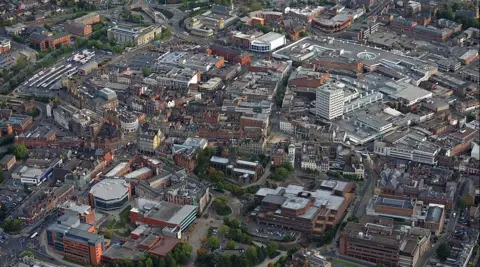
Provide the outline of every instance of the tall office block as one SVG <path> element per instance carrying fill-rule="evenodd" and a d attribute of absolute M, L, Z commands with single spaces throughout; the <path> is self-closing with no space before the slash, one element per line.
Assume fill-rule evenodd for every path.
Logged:
<path fill-rule="evenodd" d="M 328 84 L 318 88 L 316 91 L 316 115 L 317 119 L 324 119 L 331 120 L 335 118 L 339 117 L 343 115 L 344 101 L 344 92 L 342 88 L 337 85 L 332 84 Z"/>

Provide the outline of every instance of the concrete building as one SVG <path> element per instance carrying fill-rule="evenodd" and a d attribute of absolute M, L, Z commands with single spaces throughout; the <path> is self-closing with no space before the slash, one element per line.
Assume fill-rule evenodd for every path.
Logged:
<path fill-rule="evenodd" d="M 0 164 L 3 169 L 4 170 L 8 171 L 16 162 L 16 158 L 15 155 L 11 154 L 7 154 L 1 159 Z"/>
<path fill-rule="evenodd" d="M 440 151 L 440 147 L 434 144 L 427 140 L 427 136 L 415 132 L 411 132 L 404 135 L 397 139 L 390 142 L 374 141 L 374 153 L 385 156 L 401 159 L 408 160 L 425 164 L 435 165 L 437 162 L 437 156 Z"/>
<path fill-rule="evenodd" d="M 250 49 L 250 51 L 262 53 L 266 53 L 271 52 L 285 45 L 286 45 L 286 36 L 275 32 L 270 32 L 264 35 L 263 35 L 251 42 Z"/>
<path fill-rule="evenodd" d="M 49 49 L 49 48 L 56 49 L 58 45 L 62 45 L 63 44 L 67 45 L 70 44 L 71 40 L 71 34 L 64 32 L 59 33 L 54 35 L 44 35 L 37 32 L 35 32 L 30 36 L 30 40 L 31 44 L 42 51 L 45 51 Z"/>
<path fill-rule="evenodd" d="M 348 222 L 340 236 L 339 246 L 340 254 L 378 264 L 383 264 L 388 267 L 407 266 L 417 267 L 419 258 L 430 248 L 430 232 L 425 229 L 408 226 L 395 225 L 393 219 L 367 215 L 362 217 L 358 223 L 354 222 Z"/>
<path fill-rule="evenodd" d="M 316 118 L 321 119 L 331 120 L 343 115 L 344 105 L 344 92 L 342 88 L 336 85 L 332 84 L 328 84 L 320 87 L 316 89 L 316 104 L 315 108 L 316 112 Z"/>
<path fill-rule="evenodd" d="M 80 17 L 73 20 L 66 21 L 64 24 L 64 30 L 73 34 L 80 36 L 84 36 L 88 35 L 92 33 L 92 25 L 96 23 L 100 22 L 100 17 L 98 13 L 94 12 L 93 12 L 86 15 Z"/>
<path fill-rule="evenodd" d="M 136 115 L 128 113 L 124 113 L 119 116 L 120 124 L 121 128 L 123 132 L 128 133 L 136 132 L 138 129 L 139 125 L 138 118 Z"/>
<path fill-rule="evenodd" d="M 105 249 L 103 236 L 94 233 L 95 229 L 93 225 L 89 224 L 83 223 L 78 218 L 65 214 L 57 219 L 53 224 L 48 227 L 46 231 L 48 244 L 56 253 L 62 255 L 67 258 L 83 264 L 92 265 L 100 265 L 102 255 Z"/>
<path fill-rule="evenodd" d="M 172 229 L 172 232 L 179 233 L 183 232 L 186 229 L 196 220 L 197 211 L 198 207 L 191 205 L 180 205 L 171 203 L 164 201 L 156 201 L 140 198 L 135 200 L 134 206 L 130 211 L 130 219 L 133 224 L 145 224 L 150 226 L 163 227 L 168 227 Z"/>
<path fill-rule="evenodd" d="M 314 191 L 306 191 L 302 186 L 290 185 L 286 187 L 277 187 L 276 189 L 264 188 L 259 189 L 255 196 L 256 202 L 260 205 L 255 212 L 251 214 L 258 222 L 279 227 L 296 230 L 311 236 L 318 236 L 328 229 L 333 228 L 343 219 L 346 210 L 353 198 L 352 192 L 354 184 L 340 181 L 330 180 L 322 182 L 321 188 Z"/>
<path fill-rule="evenodd" d="M 143 131 L 137 135 L 137 150 L 141 153 L 155 155 L 157 149 L 161 143 L 165 138 L 163 134 L 160 130 L 153 130 L 149 129 L 145 131 Z"/>
<path fill-rule="evenodd" d="M 25 162 L 24 165 L 18 167 L 12 174 L 12 178 L 14 179 L 14 183 L 19 183 L 38 186 L 49 178 L 52 174 L 54 168 L 63 162 L 62 159 L 57 158 L 50 160 L 30 159 Z"/>
<path fill-rule="evenodd" d="M 195 84 L 199 83 L 200 79 L 200 73 L 195 70 L 187 68 L 185 69 L 175 68 L 170 68 L 168 72 L 157 75 L 155 78 L 159 86 L 174 90 L 186 90 L 191 84 Z"/>
<path fill-rule="evenodd" d="M 131 198 L 131 187 L 129 183 L 122 179 L 104 179 L 98 183 L 93 186 L 90 190 L 89 195 L 89 203 L 91 207 L 101 210 L 113 210 L 122 208 Z"/>
<path fill-rule="evenodd" d="M 11 45 L 10 40 L 6 39 L 7 38 L 0 37 L 0 55 L 7 53 L 11 48 Z"/>
<path fill-rule="evenodd" d="M 154 25 L 152 25 L 145 28 L 135 29 L 130 29 L 117 26 L 110 28 L 107 32 L 107 36 L 109 40 L 113 40 L 119 43 L 135 46 L 139 46 L 150 42 L 154 40 L 157 35 L 161 34 L 161 28 Z"/>
<path fill-rule="evenodd" d="M 412 15 L 421 12 L 422 8 L 422 6 L 420 2 L 411 1 L 407 1 L 409 2 L 407 3 L 405 9 L 407 13 L 407 14 Z"/>

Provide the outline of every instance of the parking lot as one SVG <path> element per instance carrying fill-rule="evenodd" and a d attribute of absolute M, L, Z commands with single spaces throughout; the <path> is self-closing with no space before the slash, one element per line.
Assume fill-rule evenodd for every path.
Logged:
<path fill-rule="evenodd" d="M 254 223 L 248 223 L 247 225 L 249 233 L 253 234 L 253 235 L 270 239 L 275 240 L 283 241 L 287 238 L 294 240 L 296 237 L 297 232 L 285 229 L 283 229 L 276 227 L 270 226 Z"/>
<path fill-rule="evenodd" d="M 7 207 L 9 213 L 22 203 L 28 195 L 25 191 L 24 192 L 23 186 L 17 185 L 7 185 L 9 186 L 4 186 L 0 191 L 0 202 Z"/>

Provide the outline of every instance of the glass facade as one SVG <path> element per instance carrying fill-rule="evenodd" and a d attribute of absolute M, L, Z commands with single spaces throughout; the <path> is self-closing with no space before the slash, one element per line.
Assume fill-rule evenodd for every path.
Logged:
<path fill-rule="evenodd" d="M 104 200 L 99 198 L 95 198 L 95 207 L 100 209 L 107 210 L 111 210 L 118 209 L 124 206 L 129 200 L 129 196 L 127 193 L 123 198 L 115 200 L 111 200 L 107 201 Z"/>

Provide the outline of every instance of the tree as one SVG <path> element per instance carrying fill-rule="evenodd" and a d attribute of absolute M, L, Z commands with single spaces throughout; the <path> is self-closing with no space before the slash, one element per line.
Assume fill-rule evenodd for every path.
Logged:
<path fill-rule="evenodd" d="M 21 252 L 19 256 L 22 257 L 20 258 L 27 257 L 34 258 L 34 253 L 30 251 L 24 251 L 22 252 Z"/>
<path fill-rule="evenodd" d="M 448 246 L 449 245 L 444 243 L 439 245 L 436 251 L 437 256 L 441 261 L 445 261 L 450 255 L 451 251 L 451 248 Z"/>
<path fill-rule="evenodd" d="M 463 197 L 459 200 L 458 205 L 458 206 L 461 211 L 468 207 L 469 205 L 469 204 L 468 200 L 464 197 Z"/>
<path fill-rule="evenodd" d="M 5 205 L 1 204 L 0 205 L 1 205 L 0 208 L 0 219 L 5 219 L 7 217 L 8 213 L 8 209 Z"/>
<path fill-rule="evenodd" d="M 268 243 L 266 247 L 268 255 L 270 258 L 274 258 L 276 255 L 279 245 L 277 242 L 274 242 L 272 241 Z"/>
<path fill-rule="evenodd" d="M 15 155 L 17 159 L 25 159 L 28 155 L 28 150 L 24 144 L 14 144 L 10 149 L 10 153 L 11 153 Z"/>
<path fill-rule="evenodd" d="M 230 229 L 227 225 L 223 224 L 219 227 L 218 231 L 223 235 L 228 232 L 229 232 Z"/>
<path fill-rule="evenodd" d="M 144 77 L 147 77 L 151 75 L 152 73 L 152 72 L 151 68 L 147 67 L 143 67 L 145 68 L 142 68 L 142 72 Z"/>
<path fill-rule="evenodd" d="M 245 250 L 244 254 L 247 258 L 250 266 L 254 265 L 257 263 L 258 259 L 258 255 L 257 248 L 254 246 L 250 246 Z"/>
<path fill-rule="evenodd" d="M 235 241 L 231 240 L 229 240 L 228 242 L 227 240 L 226 247 L 228 249 L 234 249 L 236 248 L 236 244 Z"/>
<path fill-rule="evenodd" d="M 375 267 L 386 267 L 386 265 L 379 263 L 380 264 L 376 264 Z"/>
<path fill-rule="evenodd" d="M 452 5 L 452 9 L 454 12 L 460 9 L 461 9 L 461 7 L 460 3 L 456 2 L 455 1 Z"/>
<path fill-rule="evenodd" d="M 22 221 L 19 219 L 13 219 L 15 220 L 9 219 L 5 219 L 2 225 L 2 227 L 4 230 L 4 231 L 8 233 L 13 232 L 17 232 L 21 230 L 22 226 Z"/>
<path fill-rule="evenodd" d="M 253 11 L 261 10 L 262 8 L 262 7 L 258 2 L 254 1 L 252 1 L 250 5 L 250 10 Z"/>
<path fill-rule="evenodd" d="M 177 262 L 183 265 L 189 262 L 189 261 L 191 257 L 192 247 L 187 243 L 181 243 L 177 245 L 172 252 L 173 256 L 176 261 Z"/>
<path fill-rule="evenodd" d="M 4 179 L 4 175 L 3 168 L 0 168 L 0 183 L 2 183 Z"/>
<path fill-rule="evenodd" d="M 212 250 L 219 248 L 220 244 L 220 241 L 214 236 L 210 236 L 208 240 L 208 247 Z"/>

